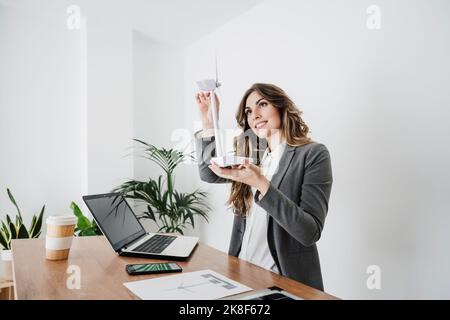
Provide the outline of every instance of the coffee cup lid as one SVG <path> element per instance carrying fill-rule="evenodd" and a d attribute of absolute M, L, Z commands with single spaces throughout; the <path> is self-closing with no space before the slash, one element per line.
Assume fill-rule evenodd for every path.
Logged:
<path fill-rule="evenodd" d="M 77 222 L 77 218 L 74 216 L 68 215 L 65 215 L 61 216 L 51 216 L 46 219 L 46 223 L 50 225 L 75 225 Z"/>

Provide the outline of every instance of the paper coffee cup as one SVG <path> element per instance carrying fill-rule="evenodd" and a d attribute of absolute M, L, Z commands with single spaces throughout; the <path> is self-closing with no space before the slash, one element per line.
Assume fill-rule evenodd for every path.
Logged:
<path fill-rule="evenodd" d="M 46 219 L 47 228 L 46 241 L 46 258 L 50 260 L 63 260 L 68 258 L 76 224 L 77 222 L 77 217 L 68 215 L 70 216 L 51 216 Z"/>

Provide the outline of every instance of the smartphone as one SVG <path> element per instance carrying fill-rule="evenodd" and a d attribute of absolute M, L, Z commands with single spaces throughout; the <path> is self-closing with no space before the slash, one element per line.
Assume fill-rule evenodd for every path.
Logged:
<path fill-rule="evenodd" d="M 158 263 L 136 264 L 130 264 L 126 265 L 126 270 L 128 274 L 132 275 L 155 274 L 160 273 L 181 272 L 182 268 L 176 263 L 172 262 L 168 263 Z"/>

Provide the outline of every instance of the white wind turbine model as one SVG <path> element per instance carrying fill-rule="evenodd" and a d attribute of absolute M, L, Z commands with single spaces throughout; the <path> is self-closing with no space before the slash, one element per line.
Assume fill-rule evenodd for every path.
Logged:
<path fill-rule="evenodd" d="M 197 81 L 198 88 L 202 91 L 210 93 L 211 107 L 211 111 L 212 115 L 216 148 L 216 157 L 210 159 L 215 162 L 218 166 L 223 167 L 228 167 L 236 165 L 244 164 L 245 160 L 252 162 L 251 158 L 242 157 L 233 155 L 226 155 L 224 151 L 222 142 L 222 138 L 219 127 L 215 95 L 216 97 L 216 91 L 222 85 L 218 80 L 217 57 L 215 62 L 216 74 L 216 79 L 209 79 L 205 80 Z"/>

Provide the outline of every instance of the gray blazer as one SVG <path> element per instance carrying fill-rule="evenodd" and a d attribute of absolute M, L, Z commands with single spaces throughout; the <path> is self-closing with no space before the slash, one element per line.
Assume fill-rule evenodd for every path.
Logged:
<path fill-rule="evenodd" d="M 265 210 L 268 214 L 268 231 L 267 236 L 269 248 L 275 262 L 281 274 L 322 291 L 323 285 L 319 257 L 316 242 L 320 239 L 328 209 L 328 204 L 332 186 L 332 170 L 329 152 L 323 144 L 313 142 L 300 147 L 294 147 L 287 145 L 280 160 L 278 171 L 272 177 L 268 191 L 261 200 L 259 190 L 254 197 L 254 202 Z M 227 183 L 232 181 L 217 176 L 208 167 L 210 159 L 215 155 L 214 150 L 215 146 L 214 137 L 200 138 L 196 135 L 196 147 L 200 176 L 201 180 L 210 183 Z M 245 229 L 245 219 L 235 215 L 228 254 L 235 256 L 239 255 Z"/>

